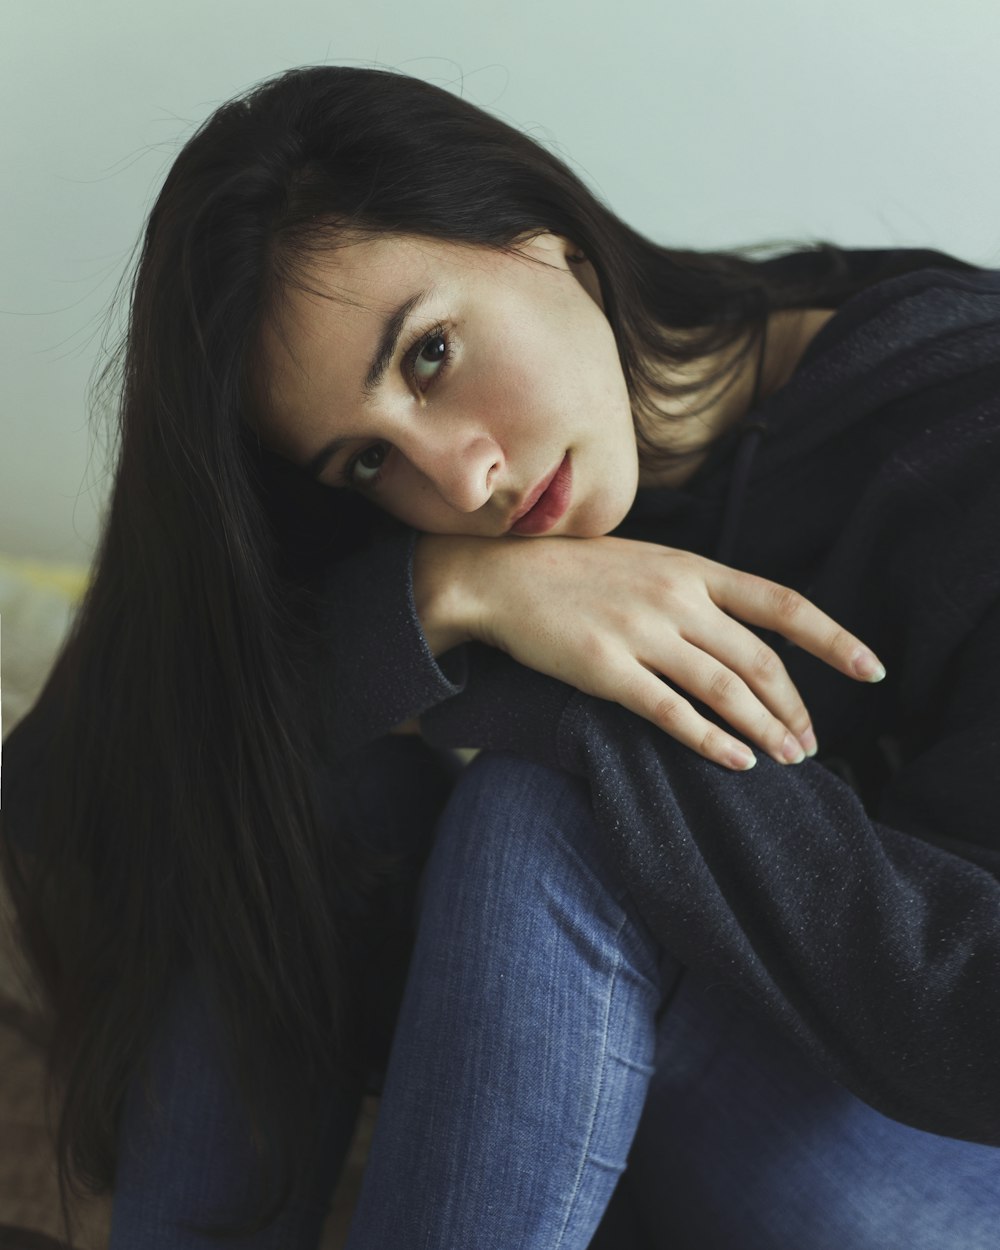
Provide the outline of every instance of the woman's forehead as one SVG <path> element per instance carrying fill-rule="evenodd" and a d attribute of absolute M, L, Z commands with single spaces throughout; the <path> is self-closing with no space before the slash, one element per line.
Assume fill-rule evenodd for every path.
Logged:
<path fill-rule="evenodd" d="M 379 234 L 345 241 L 306 257 L 282 290 L 270 316 L 262 324 L 256 366 L 257 385 L 268 426 L 298 428 L 310 424 L 316 411 L 326 411 L 335 400 L 338 408 L 361 409 L 364 405 L 365 379 L 389 321 L 402 313 L 404 306 L 435 305 L 442 315 L 455 315 L 462 300 L 517 259 L 514 254 L 481 244 L 466 244 L 401 234 Z"/>
<path fill-rule="evenodd" d="M 264 329 L 267 351 L 279 346 L 294 357 L 296 344 L 307 346 L 314 339 L 328 345 L 331 335 L 356 346 L 358 338 L 371 337 L 375 326 L 402 303 L 430 289 L 455 291 L 463 285 L 463 277 L 483 263 L 455 246 L 395 235 L 376 237 L 315 254 L 296 267 L 296 272 L 284 285 Z"/>
<path fill-rule="evenodd" d="M 376 350 L 385 322 L 403 304 L 422 294 L 425 300 L 448 286 L 451 267 L 442 259 L 431 255 L 426 242 L 383 236 L 313 255 L 285 287 L 260 329 L 255 374 L 262 415 L 266 427 L 283 431 L 309 424 L 316 410 L 326 410 L 335 400 L 337 408 L 360 406 L 368 363 Z"/>
<path fill-rule="evenodd" d="M 392 286 L 410 275 L 426 273 L 457 274 L 489 271 L 503 261 L 499 249 L 483 245 L 433 239 L 425 236 L 384 233 L 349 239 L 330 248 L 317 251 L 299 266 L 296 285 L 312 288 L 316 294 L 333 298 L 356 297 L 376 292 L 387 285 Z"/>
<path fill-rule="evenodd" d="M 274 308 L 262 327 L 261 346 L 270 371 L 302 370 L 304 357 L 337 344 L 351 352 L 374 346 L 383 323 L 405 303 L 426 303 L 431 296 L 458 297 L 511 261 L 495 248 L 429 239 L 425 237 L 384 234 L 349 242 L 309 256 L 285 285 Z"/>
<path fill-rule="evenodd" d="M 431 257 L 406 245 L 405 241 L 383 238 L 312 257 L 283 288 L 273 310 L 262 326 L 261 348 L 271 371 L 303 370 L 305 360 L 336 346 L 349 351 L 358 351 L 370 342 L 373 346 L 378 328 L 390 312 L 417 293 L 441 286 L 442 265 L 435 265 Z"/>

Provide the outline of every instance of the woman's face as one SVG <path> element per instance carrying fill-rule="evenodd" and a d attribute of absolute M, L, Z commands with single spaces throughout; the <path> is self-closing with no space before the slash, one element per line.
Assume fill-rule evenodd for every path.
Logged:
<path fill-rule="evenodd" d="M 570 242 L 549 233 L 518 245 L 515 255 L 413 236 L 386 235 L 345 245 L 314 260 L 308 282 L 331 299 L 290 287 L 279 334 L 267 326 L 261 344 L 261 362 L 271 390 L 263 439 L 280 454 L 306 468 L 332 440 L 345 440 L 315 473 L 322 484 L 358 490 L 379 507 L 424 533 L 501 536 L 560 464 L 559 483 L 544 498 L 525 528 L 552 535 L 597 536 L 617 528 L 634 500 L 638 482 L 637 445 L 623 372 L 592 267 L 567 260 L 576 250 Z M 417 295 L 423 297 L 399 325 L 398 341 L 386 333 L 397 309 Z M 570 491 L 566 508 L 552 524 L 553 502 L 568 478 Z M 382 350 L 390 352 L 381 376 L 373 365 Z"/>

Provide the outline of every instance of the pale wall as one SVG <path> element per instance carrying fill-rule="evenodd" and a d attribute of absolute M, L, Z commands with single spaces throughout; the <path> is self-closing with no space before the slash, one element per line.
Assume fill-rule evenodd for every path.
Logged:
<path fill-rule="evenodd" d="M 185 136 L 224 98 L 287 66 L 322 61 L 394 68 L 449 86 L 555 147 L 628 221 L 661 241 L 696 246 L 827 237 L 854 245 L 935 245 L 981 263 L 1000 265 L 1000 5 L 994 0 L 737 0 L 581 2 L 577 0 L 498 0 L 494 3 L 342 3 L 175 0 L 155 6 L 131 0 L 5 0 L 0 18 L 0 161 L 4 229 L 0 251 L 0 552 L 87 561 L 108 491 L 103 444 L 94 442 L 86 411 L 87 382 L 100 359 L 102 316 L 126 264 L 155 191 Z"/>

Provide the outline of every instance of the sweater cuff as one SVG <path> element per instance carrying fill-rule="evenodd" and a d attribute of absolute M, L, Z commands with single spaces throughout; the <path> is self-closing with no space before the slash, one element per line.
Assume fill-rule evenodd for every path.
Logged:
<path fill-rule="evenodd" d="M 419 532 L 402 526 L 324 570 L 323 589 L 328 662 L 321 679 L 328 738 L 334 757 L 343 757 L 390 732 L 394 726 L 424 714 L 431 707 L 462 692 L 468 679 L 465 643 L 436 658 L 430 650 L 415 608 L 412 579 L 413 551 Z"/>
<path fill-rule="evenodd" d="M 463 690 L 425 712 L 420 718 L 421 736 L 432 746 L 459 749 L 505 750 L 557 768 L 564 768 L 558 745 L 563 718 L 580 694 L 574 687 L 519 664 L 505 653 L 478 642 L 463 644 L 468 673 Z"/>

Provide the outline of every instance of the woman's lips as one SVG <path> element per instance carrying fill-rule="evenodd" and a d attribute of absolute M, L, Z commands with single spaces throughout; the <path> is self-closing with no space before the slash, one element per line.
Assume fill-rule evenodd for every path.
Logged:
<path fill-rule="evenodd" d="M 545 532 L 553 526 L 565 512 L 569 504 L 571 493 L 572 467 L 568 451 L 549 485 L 538 499 L 531 509 L 520 518 L 511 526 L 508 532 L 516 534 L 537 534 Z"/>

